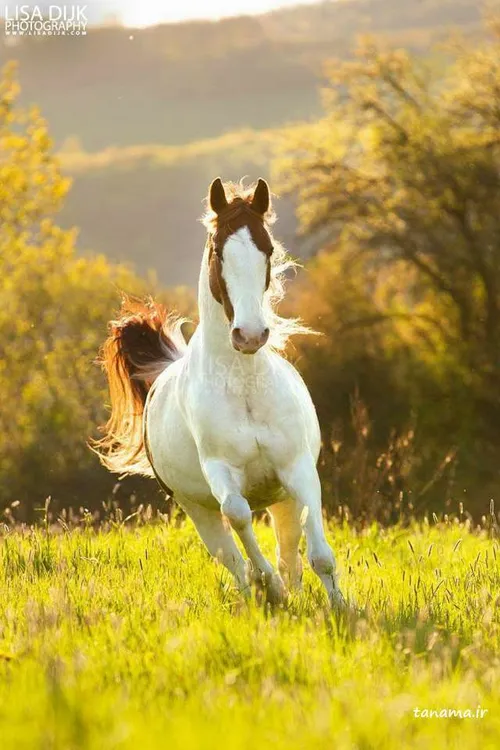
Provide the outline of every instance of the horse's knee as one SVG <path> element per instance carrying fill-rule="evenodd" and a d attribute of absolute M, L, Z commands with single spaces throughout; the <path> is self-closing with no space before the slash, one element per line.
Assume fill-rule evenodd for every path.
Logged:
<path fill-rule="evenodd" d="M 244 529 L 251 522 L 252 514 L 247 500 L 240 495 L 231 494 L 221 503 L 221 511 L 223 514 L 229 521 L 232 527 L 237 531 Z"/>

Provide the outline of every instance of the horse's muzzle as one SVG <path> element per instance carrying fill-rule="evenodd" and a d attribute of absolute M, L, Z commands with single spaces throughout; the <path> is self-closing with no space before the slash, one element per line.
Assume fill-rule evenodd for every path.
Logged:
<path fill-rule="evenodd" d="M 258 335 L 249 335 L 242 329 L 237 327 L 232 329 L 231 334 L 232 343 L 234 348 L 241 353 L 246 354 L 254 354 L 267 343 L 270 333 L 269 328 L 264 328 Z"/>

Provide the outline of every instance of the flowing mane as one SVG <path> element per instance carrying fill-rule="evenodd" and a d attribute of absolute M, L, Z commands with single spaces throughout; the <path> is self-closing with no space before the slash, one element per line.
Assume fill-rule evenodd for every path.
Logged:
<path fill-rule="evenodd" d="M 278 352 L 284 351 L 291 336 L 299 334 L 315 334 L 313 330 L 303 324 L 299 318 L 282 318 L 277 311 L 278 307 L 285 295 L 285 287 L 288 275 L 291 271 L 295 271 L 301 265 L 290 257 L 283 246 L 272 236 L 271 227 L 276 220 L 276 213 L 271 209 L 265 214 L 263 224 L 272 241 L 273 249 L 271 257 L 271 279 L 269 288 L 265 296 L 264 304 L 268 318 L 271 332 L 269 342 L 271 347 Z M 246 187 L 241 180 L 241 183 L 224 182 L 224 190 L 228 200 L 228 206 L 221 218 L 210 209 L 207 197 L 207 210 L 202 218 L 202 222 L 206 228 L 209 236 L 214 237 L 226 227 L 231 221 L 235 221 L 244 213 L 253 212 L 251 206 L 252 199 L 255 191 L 255 184 Z"/>

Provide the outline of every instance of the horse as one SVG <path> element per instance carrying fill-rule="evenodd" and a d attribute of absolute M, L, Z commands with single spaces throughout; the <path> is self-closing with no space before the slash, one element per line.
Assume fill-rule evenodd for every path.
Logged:
<path fill-rule="evenodd" d="M 280 317 L 275 308 L 284 295 L 284 282 L 288 269 L 295 265 L 270 232 L 274 217 L 268 183 L 262 179 L 249 188 L 215 179 L 210 186 L 204 223 L 208 233 L 199 276 L 199 324 L 187 344 L 182 332 L 183 319 L 175 317 L 154 301 L 124 299 L 119 318 L 109 324 L 109 335 L 102 349 L 101 360 L 108 379 L 112 411 L 96 448 L 104 465 L 114 473 L 154 476 L 191 519 L 208 551 L 230 571 L 240 591 L 247 593 L 253 581 L 263 586 L 270 604 L 282 603 L 288 591 L 301 588 L 302 564 L 298 545 L 305 532 L 309 563 L 323 584 L 332 607 L 345 603 L 338 584 L 335 557 L 324 533 L 321 490 L 317 467 L 321 441 L 317 414 L 306 385 L 293 365 L 282 354 L 291 334 L 311 332 L 297 320 Z M 262 553 L 252 523 L 252 512 L 268 509 L 277 540 L 277 572 Z M 249 559 L 245 562 L 232 533 L 236 532 Z"/>

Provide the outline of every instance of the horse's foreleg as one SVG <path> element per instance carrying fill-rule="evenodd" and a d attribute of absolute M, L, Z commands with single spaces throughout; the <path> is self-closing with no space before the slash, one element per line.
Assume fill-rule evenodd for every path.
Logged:
<path fill-rule="evenodd" d="M 242 476 L 240 472 L 223 461 L 211 459 L 202 464 L 204 473 L 213 494 L 220 504 L 222 513 L 239 536 L 253 568 L 253 576 L 256 581 L 263 584 L 266 589 L 267 598 L 270 603 L 278 603 L 284 597 L 284 587 L 281 579 L 274 570 L 271 564 L 263 555 L 258 544 L 252 524 L 252 513 L 248 502 L 241 493 L 242 485 Z"/>
<path fill-rule="evenodd" d="M 230 529 L 224 524 L 220 513 L 217 509 L 213 510 L 199 505 L 190 500 L 176 497 L 179 503 L 193 522 L 210 555 L 218 559 L 232 574 L 238 587 L 242 591 L 248 591 L 248 585 L 246 579 L 246 567 L 244 559 L 236 544 Z"/>
<path fill-rule="evenodd" d="M 332 605 L 344 604 L 344 600 L 337 583 L 336 566 L 335 556 L 326 539 L 323 523 L 321 503 L 321 486 L 315 462 L 311 454 L 305 453 L 291 464 L 278 472 L 280 480 L 297 504 L 297 510 L 306 535 L 308 559 L 314 572 L 318 575 L 326 589 Z"/>
<path fill-rule="evenodd" d="M 278 569 L 284 581 L 293 589 L 301 588 L 302 572 L 302 561 L 298 550 L 302 532 L 299 506 L 295 500 L 288 498 L 286 500 L 276 503 L 267 509 L 271 516 L 277 540 L 277 551 Z"/>

